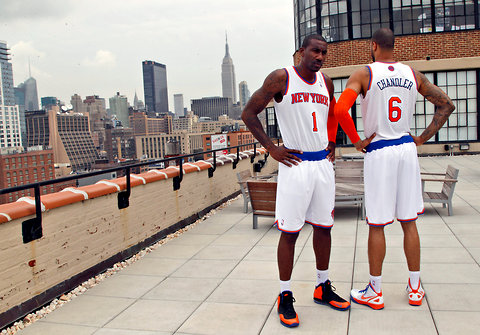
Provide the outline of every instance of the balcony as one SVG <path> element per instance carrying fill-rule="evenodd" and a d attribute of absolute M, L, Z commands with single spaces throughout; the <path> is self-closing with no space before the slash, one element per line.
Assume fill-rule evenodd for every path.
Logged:
<path fill-rule="evenodd" d="M 250 159 L 242 159 L 234 171 L 229 163 L 217 167 L 212 178 L 208 178 L 206 170 L 187 172 L 178 191 L 172 191 L 172 180 L 164 179 L 143 183 L 134 176 L 129 208 L 118 210 L 116 192 L 100 196 L 99 186 L 89 188 L 89 192 L 96 192 L 97 197 L 52 208 L 48 202 L 43 203 L 49 209 L 43 213 L 43 237 L 27 244 L 22 244 L 21 227 L 24 216 L 0 224 L 1 256 L 0 276 L 2 312 L 28 301 L 29 297 L 47 296 L 51 287 L 67 286 L 76 278 L 83 285 L 64 292 L 54 301 L 59 307 L 25 328 L 19 334 L 282 334 L 293 331 L 280 326 L 274 303 L 279 289 L 276 259 L 276 249 L 279 233 L 272 225 L 273 218 L 260 218 L 258 230 L 252 230 L 252 213 L 243 214 L 243 200 L 235 198 L 237 187 L 235 173 L 251 167 Z M 422 245 L 422 280 L 427 295 L 422 307 L 409 307 L 405 289 L 408 274 L 402 247 L 403 239 L 400 225 L 395 223 L 386 228 L 387 253 L 384 265 L 383 289 L 386 309 L 377 312 L 354 303 L 349 311 L 341 312 L 314 303 L 312 297 L 315 274 L 315 265 L 309 226 L 305 226 L 298 239 L 292 283 L 301 324 L 295 331 L 304 334 L 364 334 L 366 329 L 373 334 L 390 334 L 411 333 L 424 334 L 475 333 L 480 326 L 478 316 L 480 303 L 480 201 L 477 195 L 480 190 L 480 156 L 457 156 L 453 157 L 420 157 L 422 170 L 429 172 L 444 171 L 448 163 L 461 169 L 454 200 L 455 215 L 451 216 L 439 205 L 426 204 L 425 215 L 417 221 Z M 336 209 L 335 225 L 332 231 L 332 248 L 330 276 L 340 295 L 347 298 L 352 287 L 361 288 L 368 278 L 367 243 L 368 228 L 356 207 L 341 207 Z M 151 237 L 170 227 L 172 234 L 156 243 Z M 261 173 L 269 173 L 278 167 L 270 157 Z M 99 265 L 111 262 L 117 257 L 119 262 L 104 273 Z M 184 218 L 189 218 L 193 225 L 177 230 Z M 215 207 L 214 211 L 200 219 L 195 213 L 202 214 Z M 138 244 L 147 249 L 134 250 Z"/>

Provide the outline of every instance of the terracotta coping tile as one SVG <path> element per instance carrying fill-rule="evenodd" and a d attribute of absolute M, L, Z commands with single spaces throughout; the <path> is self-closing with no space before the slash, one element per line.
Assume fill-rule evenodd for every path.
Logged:
<path fill-rule="evenodd" d="M 198 172 L 201 171 L 200 167 L 197 165 L 190 163 L 183 163 L 183 167 L 184 173 Z"/>
<path fill-rule="evenodd" d="M 165 169 L 159 170 L 167 174 L 168 178 L 172 178 L 179 175 L 179 169 L 178 167 L 170 166 Z"/>
<path fill-rule="evenodd" d="M 35 214 L 35 206 L 27 202 L 23 201 L 16 201 L 18 202 L 9 203 L 0 205 L 0 223 L 4 223 L 13 220 Z"/>
<path fill-rule="evenodd" d="M 205 161 L 203 160 L 199 160 L 201 161 L 198 161 L 194 163 L 192 163 L 200 167 L 201 170 L 206 170 L 211 167 L 213 167 L 213 164 Z"/>
<path fill-rule="evenodd" d="M 69 191 L 60 192 L 43 195 L 41 197 L 41 202 L 45 205 L 46 209 L 51 209 L 67 205 L 85 200 L 85 198 L 82 194 Z"/>
<path fill-rule="evenodd" d="M 163 172 L 156 169 L 146 172 L 142 173 L 139 176 L 143 177 L 145 179 L 146 183 L 149 183 L 161 180 L 167 179 L 168 177 L 168 175 L 164 172 Z"/>
<path fill-rule="evenodd" d="M 98 183 L 96 184 L 84 186 L 78 188 L 79 190 L 84 191 L 88 194 L 88 198 L 90 199 L 109 194 L 118 192 L 118 188 L 112 185 L 108 185 L 103 183 Z"/>

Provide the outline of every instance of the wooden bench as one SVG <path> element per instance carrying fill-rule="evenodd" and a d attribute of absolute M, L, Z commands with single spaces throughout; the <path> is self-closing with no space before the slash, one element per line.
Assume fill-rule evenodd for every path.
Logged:
<path fill-rule="evenodd" d="M 253 212 L 253 229 L 258 229 L 258 216 L 275 216 L 275 207 L 277 186 L 277 182 L 271 181 L 247 180 L 247 186 L 251 205 Z"/>
<path fill-rule="evenodd" d="M 422 172 L 422 189 L 424 202 L 437 203 L 442 203 L 444 209 L 448 204 L 448 214 L 449 216 L 453 215 L 452 201 L 454 192 L 455 186 L 458 180 L 459 169 L 453 168 L 455 167 L 449 165 L 445 173 L 430 173 Z M 425 182 L 431 182 L 442 182 L 443 184 L 441 192 L 425 192 Z M 423 178 L 423 177 L 428 175 L 433 176 L 439 176 L 443 177 L 442 179 L 434 178 Z"/>
<path fill-rule="evenodd" d="M 359 160 L 351 160 L 347 161 L 337 160 L 335 163 L 335 181 L 336 185 L 335 200 L 335 205 L 339 204 L 360 205 L 361 215 L 361 220 L 365 219 L 365 203 L 364 190 L 363 161 Z"/>
<path fill-rule="evenodd" d="M 246 182 L 249 180 L 267 180 L 276 181 L 277 174 L 273 173 L 274 174 L 260 175 L 253 176 L 250 170 L 244 170 L 242 171 L 237 173 L 238 184 L 239 184 L 241 192 L 243 197 L 244 203 L 244 212 L 248 214 L 248 204 L 250 200 L 249 195 L 249 193 Z"/>

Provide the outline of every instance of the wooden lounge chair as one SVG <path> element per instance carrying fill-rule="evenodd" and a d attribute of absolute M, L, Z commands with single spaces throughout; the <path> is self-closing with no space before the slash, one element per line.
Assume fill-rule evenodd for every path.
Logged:
<path fill-rule="evenodd" d="M 448 214 L 449 216 L 453 215 L 452 200 L 455 187 L 458 180 L 459 169 L 453 168 L 455 167 L 449 165 L 445 173 L 421 173 L 422 177 L 422 186 L 423 198 L 424 202 L 437 203 L 442 203 L 444 209 L 448 204 Z M 443 184 L 441 192 L 425 192 L 425 182 L 442 182 Z M 422 176 L 439 176 L 444 177 L 440 179 L 438 178 L 425 178 Z"/>

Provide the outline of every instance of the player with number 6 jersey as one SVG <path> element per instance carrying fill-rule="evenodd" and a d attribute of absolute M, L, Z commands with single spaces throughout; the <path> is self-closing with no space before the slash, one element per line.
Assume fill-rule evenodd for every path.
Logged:
<path fill-rule="evenodd" d="M 416 225 L 417 217 L 423 210 L 420 170 L 416 147 L 423 144 L 440 129 L 454 109 L 452 102 L 447 95 L 436 86 L 430 83 L 424 75 L 406 65 L 395 61 L 393 57 L 394 45 L 394 34 L 389 28 L 381 28 L 372 35 L 371 48 L 373 63 L 354 72 L 347 82 L 346 88 L 340 97 L 335 108 L 335 116 L 357 150 L 365 152 L 364 170 L 365 206 L 369 226 L 368 251 L 370 282 L 364 290 L 352 289 L 351 294 L 352 301 L 377 309 L 385 308 L 381 287 L 383 262 L 386 251 L 384 228 L 396 219 L 400 222 L 404 235 L 404 250 L 409 271 L 407 289 L 409 304 L 417 306 L 421 305 L 425 293 L 420 282 L 420 241 Z M 432 121 L 419 137 L 410 134 L 410 126 L 418 92 L 437 107 Z M 366 140 L 361 140 L 356 131 L 353 121 L 348 113 L 359 93 Z"/>

